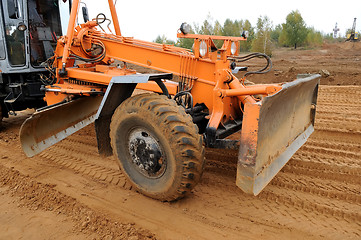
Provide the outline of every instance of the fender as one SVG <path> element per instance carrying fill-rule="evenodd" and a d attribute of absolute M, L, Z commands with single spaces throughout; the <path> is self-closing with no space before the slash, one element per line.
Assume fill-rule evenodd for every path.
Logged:
<path fill-rule="evenodd" d="M 101 155 L 107 156 L 111 156 L 113 153 L 110 142 L 109 131 L 110 133 L 110 124 L 112 116 L 116 108 L 125 100 L 131 96 L 138 83 L 146 83 L 149 81 L 155 81 L 162 90 L 163 90 L 163 94 L 168 95 L 167 89 L 162 83 L 161 79 L 167 79 L 169 80 L 173 78 L 173 74 L 133 74 L 135 75 L 130 75 L 113 77 L 109 84 L 95 117 L 95 126 L 98 146 L 98 150 Z"/>

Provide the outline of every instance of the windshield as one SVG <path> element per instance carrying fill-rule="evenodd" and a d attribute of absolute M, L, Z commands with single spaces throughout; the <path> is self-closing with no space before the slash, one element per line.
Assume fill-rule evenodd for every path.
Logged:
<path fill-rule="evenodd" d="M 49 58 L 53 56 L 56 45 L 57 38 L 62 35 L 62 32 L 60 18 L 58 2 L 57 0 L 28 0 L 29 22 L 30 47 L 31 51 L 31 64 L 36 67 L 40 65 Z"/>

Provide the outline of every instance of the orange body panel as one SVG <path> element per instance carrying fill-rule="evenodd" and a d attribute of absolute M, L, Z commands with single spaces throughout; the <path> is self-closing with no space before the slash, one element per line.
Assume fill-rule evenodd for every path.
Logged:
<path fill-rule="evenodd" d="M 226 90 L 221 90 L 220 92 L 223 97 L 230 97 L 246 95 L 254 95 L 258 94 L 267 95 L 272 95 L 272 94 L 277 92 L 283 88 L 280 86 L 248 86 L 248 87 L 236 89 Z"/>
<path fill-rule="evenodd" d="M 162 93 L 162 91 L 158 85 L 155 82 L 151 81 L 147 83 L 138 83 L 137 88 L 138 89 L 155 92 L 158 93 Z M 169 81 L 165 81 L 164 83 L 167 88 L 170 95 L 175 95 L 178 91 L 178 84 L 174 82 Z"/>

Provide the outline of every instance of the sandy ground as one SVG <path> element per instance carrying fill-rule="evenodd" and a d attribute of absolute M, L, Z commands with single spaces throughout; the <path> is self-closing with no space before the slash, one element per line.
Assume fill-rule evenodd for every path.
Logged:
<path fill-rule="evenodd" d="M 91 125 L 33 158 L 26 158 L 20 148 L 18 133 L 21 124 L 31 111 L 22 112 L 19 116 L 6 119 L 0 132 L 0 240 L 17 239 L 246 239 L 361 239 L 361 59 L 359 45 L 340 44 L 327 46 L 318 50 L 279 50 L 274 55 L 274 70 L 266 75 L 254 77 L 253 81 L 273 82 L 277 80 L 288 81 L 300 72 L 317 72 L 322 69 L 329 70 L 330 76 L 322 78 L 316 117 L 316 130 L 311 137 L 260 195 L 255 197 L 244 194 L 235 184 L 237 152 L 206 149 L 207 166 L 201 181 L 187 198 L 171 203 L 164 203 L 150 199 L 132 190 L 126 182 L 113 157 L 103 158 L 97 154 L 95 132 Z"/>
<path fill-rule="evenodd" d="M 300 49 L 296 50 L 292 49 L 279 49 L 274 51 L 272 57 L 273 67 L 271 71 L 267 76 L 263 75 L 254 75 L 249 77 L 250 80 L 256 83 L 271 83 L 286 82 L 294 80 L 298 74 L 311 73 L 320 73 L 324 76 L 321 80 L 321 84 L 326 85 L 361 85 L 361 42 L 344 42 L 346 43 L 332 44 L 326 44 L 320 49 Z M 251 70 L 256 70 L 263 66 L 264 61 L 258 61 L 258 62 L 245 63 L 244 66 L 249 66 Z M 239 78 L 244 75 L 238 74 Z"/>

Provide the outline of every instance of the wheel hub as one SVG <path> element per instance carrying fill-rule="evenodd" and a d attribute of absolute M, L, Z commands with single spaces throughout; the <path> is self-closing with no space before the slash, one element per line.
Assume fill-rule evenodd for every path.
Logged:
<path fill-rule="evenodd" d="M 148 177 L 155 178 L 162 176 L 165 171 L 166 166 L 166 162 L 163 156 L 163 151 L 156 138 L 152 136 L 149 132 L 144 129 L 136 129 L 130 132 L 129 139 L 129 152 L 132 160 L 132 164 L 136 165 L 136 168 L 139 172 Z"/>

